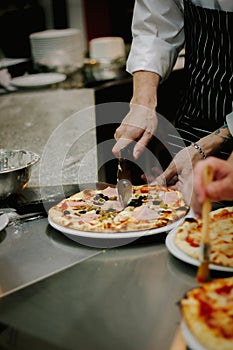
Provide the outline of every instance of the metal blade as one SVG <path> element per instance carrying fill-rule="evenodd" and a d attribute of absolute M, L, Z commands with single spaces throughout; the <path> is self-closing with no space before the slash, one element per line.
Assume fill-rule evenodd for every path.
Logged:
<path fill-rule="evenodd" d="M 118 196 L 120 201 L 124 208 L 127 206 L 131 199 L 132 195 L 132 185 L 130 181 L 126 179 L 122 179 L 117 182 L 117 186 Z"/>
<path fill-rule="evenodd" d="M 129 150 L 123 149 L 121 152 L 120 156 L 118 159 L 117 179 L 117 181 L 118 181 L 122 179 L 128 179 L 131 183 L 131 173 L 129 165 L 130 163 L 128 159 L 129 159 L 130 153 L 129 155 Z"/>
<path fill-rule="evenodd" d="M 129 165 L 130 163 L 129 161 L 130 153 L 129 149 L 123 149 L 118 160 L 117 181 L 117 185 L 118 197 L 124 208 L 127 206 L 132 196 L 132 188 L 131 177 L 131 173 Z"/>

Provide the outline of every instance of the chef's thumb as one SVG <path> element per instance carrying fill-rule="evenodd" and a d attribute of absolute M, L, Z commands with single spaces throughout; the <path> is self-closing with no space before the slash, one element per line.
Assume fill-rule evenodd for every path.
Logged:
<path fill-rule="evenodd" d="M 119 138 L 112 149 L 112 153 L 118 158 L 120 157 L 120 153 L 122 149 L 123 149 L 127 146 L 132 142 L 132 140 L 128 138 L 124 138 L 123 137 Z"/>
<path fill-rule="evenodd" d="M 162 174 L 155 179 L 157 183 L 161 185 L 168 186 L 169 183 L 173 177 L 177 174 L 174 168 L 175 167 L 168 167 Z"/>

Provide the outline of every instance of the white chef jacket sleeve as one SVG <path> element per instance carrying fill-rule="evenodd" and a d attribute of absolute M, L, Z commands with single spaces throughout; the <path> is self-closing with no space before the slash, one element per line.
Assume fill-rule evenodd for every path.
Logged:
<path fill-rule="evenodd" d="M 127 61 L 126 70 L 130 73 L 141 70 L 156 72 L 164 79 L 169 75 L 176 61 L 178 53 L 184 45 L 184 30 L 183 9 L 180 4 L 180 1 L 170 0 L 135 0 L 134 11 L 132 22 L 132 33 L 133 39 L 129 55 Z"/>
<path fill-rule="evenodd" d="M 233 136 L 233 112 L 232 112 L 226 116 L 226 120 L 228 127 L 229 130 L 232 136 Z"/>

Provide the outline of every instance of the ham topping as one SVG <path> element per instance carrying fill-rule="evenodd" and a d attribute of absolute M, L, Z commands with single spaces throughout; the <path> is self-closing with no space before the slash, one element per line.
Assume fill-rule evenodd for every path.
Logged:
<path fill-rule="evenodd" d="M 117 196 L 117 189 L 112 187 L 108 186 L 106 189 L 102 190 L 102 194 L 105 196 L 112 197 Z"/>
<path fill-rule="evenodd" d="M 166 204 L 170 204 L 175 203 L 178 199 L 177 193 L 175 192 L 160 192 L 160 197 L 163 201 Z"/>
<path fill-rule="evenodd" d="M 89 201 L 85 201 L 79 200 L 81 201 L 68 201 L 67 204 L 69 207 L 74 207 L 87 206 L 88 202 Z"/>
<path fill-rule="evenodd" d="M 106 201 L 101 207 L 101 210 L 106 210 L 113 209 L 118 212 L 122 210 L 123 208 L 122 203 L 121 205 L 120 201 L 116 200 L 110 200 Z"/>
<path fill-rule="evenodd" d="M 99 216 L 99 215 L 95 213 L 97 212 L 92 211 L 90 212 L 88 212 L 84 214 L 80 217 L 80 221 L 84 222 L 85 223 L 89 223 L 93 220 L 97 219 Z"/>
<path fill-rule="evenodd" d="M 159 213 L 154 210 L 150 208 L 146 205 L 143 205 L 140 207 L 135 208 L 135 209 L 132 214 L 137 220 L 153 220 L 158 218 L 159 217 Z"/>

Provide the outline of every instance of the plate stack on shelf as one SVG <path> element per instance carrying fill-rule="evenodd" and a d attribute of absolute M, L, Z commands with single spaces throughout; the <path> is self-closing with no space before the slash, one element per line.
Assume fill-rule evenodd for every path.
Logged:
<path fill-rule="evenodd" d="M 30 36 L 30 40 L 32 55 L 33 60 L 36 65 L 40 67 L 46 67 L 50 71 L 54 71 L 68 74 L 73 72 L 82 67 L 84 62 L 84 57 L 80 31 L 72 28 L 66 29 L 55 29 L 47 30 L 40 32 L 32 33 Z"/>
<path fill-rule="evenodd" d="M 125 64 L 126 60 L 125 45 L 123 38 L 119 37 L 100 37 L 92 39 L 89 43 L 89 49 L 90 59 L 85 60 L 85 69 L 88 80 L 94 80 L 99 81 L 115 79 L 119 79 L 125 76 Z"/>

